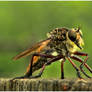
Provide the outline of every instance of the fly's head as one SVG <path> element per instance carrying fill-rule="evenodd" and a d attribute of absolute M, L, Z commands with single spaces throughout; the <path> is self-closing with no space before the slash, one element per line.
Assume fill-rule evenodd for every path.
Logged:
<path fill-rule="evenodd" d="M 78 48 L 83 49 L 84 42 L 82 36 L 83 38 L 82 31 L 81 32 L 80 28 L 74 29 L 74 28 L 70 30 L 69 29 L 68 36 L 68 37 Z"/>

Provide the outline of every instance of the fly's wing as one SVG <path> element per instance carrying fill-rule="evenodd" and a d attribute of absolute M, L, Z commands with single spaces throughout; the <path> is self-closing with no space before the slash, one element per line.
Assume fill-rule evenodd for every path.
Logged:
<path fill-rule="evenodd" d="M 49 39 L 42 41 L 38 43 L 33 46 L 31 47 L 33 48 L 30 48 L 19 54 L 14 57 L 13 56 L 13 60 L 15 60 L 19 59 L 23 57 L 25 57 L 33 53 L 34 52 L 39 52 L 43 50 L 47 45 L 50 41 L 50 39 Z"/>

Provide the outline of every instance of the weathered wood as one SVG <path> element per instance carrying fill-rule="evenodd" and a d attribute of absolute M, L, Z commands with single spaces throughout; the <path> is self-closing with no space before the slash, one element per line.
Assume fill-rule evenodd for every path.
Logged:
<path fill-rule="evenodd" d="M 84 91 L 90 91 L 88 90 L 92 91 L 92 79 L 86 80 L 85 81 L 81 80 L 81 81 L 77 79 L 62 79 L 64 80 L 58 79 L 18 79 L 13 81 L 9 81 L 12 79 L 5 79 L 1 78 L 0 81 L 0 91 L 59 91 L 63 90 L 62 91 L 64 90 L 69 91 L 67 90 L 72 91 L 70 90 L 77 91 L 81 90 Z"/>

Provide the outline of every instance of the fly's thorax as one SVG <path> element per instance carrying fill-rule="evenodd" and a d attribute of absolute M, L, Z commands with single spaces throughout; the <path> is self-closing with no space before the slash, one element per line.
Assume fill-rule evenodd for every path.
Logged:
<path fill-rule="evenodd" d="M 51 31 L 52 32 L 47 33 L 48 38 L 51 38 L 53 40 L 62 41 L 66 39 L 66 32 L 69 30 L 66 28 L 57 28 Z"/>
<path fill-rule="evenodd" d="M 66 46 L 64 41 L 62 42 L 60 42 L 60 43 L 56 45 L 57 44 L 52 43 L 51 48 L 52 50 L 53 48 L 53 52 L 51 54 L 54 56 L 61 55 L 66 56 L 67 50 Z M 52 47 L 52 45 L 53 45 L 53 46 Z"/>

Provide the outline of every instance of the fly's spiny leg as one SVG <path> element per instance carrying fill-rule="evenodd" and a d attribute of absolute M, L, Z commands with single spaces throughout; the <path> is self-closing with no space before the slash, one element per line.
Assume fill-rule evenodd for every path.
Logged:
<path fill-rule="evenodd" d="M 85 75 L 89 78 L 92 78 L 86 74 L 83 69 L 83 67 L 87 61 L 88 59 L 88 54 L 86 53 L 80 52 L 76 52 L 73 54 L 81 56 L 86 56 L 86 58 L 85 58 L 83 63 L 82 61 L 82 65 L 81 63 L 80 67 L 81 70 L 84 74 Z M 92 74 L 92 71 L 88 70 L 91 72 Z"/>
<path fill-rule="evenodd" d="M 81 78 L 83 77 L 81 77 L 79 69 L 77 67 L 73 61 L 72 63 L 72 61 L 68 56 L 67 58 L 74 68 L 76 69 L 78 78 L 82 79 Z"/>
<path fill-rule="evenodd" d="M 30 61 L 29 68 L 28 66 L 29 69 L 25 75 L 23 76 L 28 77 L 32 76 L 32 69 L 33 61 L 35 54 L 33 54 L 32 59 Z"/>
<path fill-rule="evenodd" d="M 71 56 L 71 58 L 75 60 L 81 62 L 79 63 L 83 63 L 83 60 L 80 58 L 76 56 Z M 84 63 L 84 65 L 92 74 L 92 69 L 87 65 L 89 64 Z"/>
<path fill-rule="evenodd" d="M 64 58 L 61 62 L 61 79 L 64 79 L 64 64 L 65 60 Z"/>
<path fill-rule="evenodd" d="M 88 54 L 83 52 L 74 52 L 73 54 L 80 56 L 88 56 Z"/>
<path fill-rule="evenodd" d="M 88 54 L 87 53 L 79 52 L 75 52 L 74 55 L 82 56 L 86 56 L 86 58 L 85 58 L 83 63 L 82 61 L 82 64 L 80 66 L 81 70 L 86 62 L 87 62 L 88 58 Z"/>
<path fill-rule="evenodd" d="M 71 56 L 71 58 L 82 63 L 83 63 L 83 60 L 80 58 L 76 56 Z M 92 73 L 92 69 L 85 63 L 84 62 L 84 66 Z M 89 78 L 92 78 L 86 74 L 83 69 L 80 68 L 80 69 L 83 74 Z"/>

